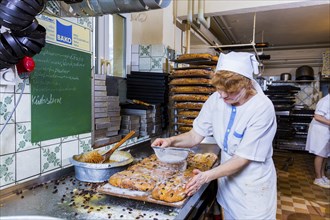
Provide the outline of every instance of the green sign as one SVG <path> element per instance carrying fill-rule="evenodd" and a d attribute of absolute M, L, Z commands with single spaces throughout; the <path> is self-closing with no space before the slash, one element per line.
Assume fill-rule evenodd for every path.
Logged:
<path fill-rule="evenodd" d="M 32 72 L 30 80 L 31 86 L 31 142 L 35 142 L 73 135 L 89 132 L 91 131 L 91 54 L 50 44 L 47 44 L 39 54 L 33 57 L 36 64 L 35 70 Z"/>

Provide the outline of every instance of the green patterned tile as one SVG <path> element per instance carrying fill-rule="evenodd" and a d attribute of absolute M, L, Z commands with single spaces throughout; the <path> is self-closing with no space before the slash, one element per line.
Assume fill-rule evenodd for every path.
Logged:
<path fill-rule="evenodd" d="M 61 165 L 61 144 L 56 144 L 58 145 L 53 145 L 41 148 L 41 172 L 46 172 L 60 167 Z"/>
<path fill-rule="evenodd" d="M 10 155 L 1 156 L 0 159 L 0 186 L 2 186 L 16 182 L 15 181 L 15 154 L 8 154 Z"/>
<path fill-rule="evenodd" d="M 15 103 L 14 96 L 14 94 L 6 93 L 0 93 L 0 98 L 1 96 L 0 103 L 0 124 L 3 124 L 7 121 L 10 116 L 12 111 L 13 111 Z M 9 121 L 9 123 L 14 123 L 15 121 L 15 115 L 14 113 L 12 117 Z"/>
<path fill-rule="evenodd" d="M 35 148 L 40 147 L 40 143 L 31 143 L 31 123 L 17 123 L 16 126 L 16 151 L 18 152 L 24 150 L 32 149 Z"/>
<path fill-rule="evenodd" d="M 79 139 L 79 153 L 87 152 L 92 150 L 91 138 L 86 138 L 82 139 Z"/>

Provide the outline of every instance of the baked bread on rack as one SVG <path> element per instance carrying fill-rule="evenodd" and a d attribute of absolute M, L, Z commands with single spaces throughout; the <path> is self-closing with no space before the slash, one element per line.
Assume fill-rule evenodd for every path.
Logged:
<path fill-rule="evenodd" d="M 195 94 L 210 94 L 216 91 L 214 87 L 198 86 L 177 86 L 170 88 L 170 92 L 173 93 L 179 93 L 186 94 L 184 93 Z"/>
<path fill-rule="evenodd" d="M 173 70 L 170 75 L 170 77 L 174 78 L 181 77 L 197 77 L 212 78 L 210 77 L 214 74 L 213 71 L 209 70 L 201 69 L 187 69 L 185 70 Z"/>
<path fill-rule="evenodd" d="M 210 85 L 211 81 L 210 79 L 202 78 L 175 78 L 170 81 L 169 85 Z"/>
<path fill-rule="evenodd" d="M 199 59 L 212 59 L 212 55 L 207 53 L 191 53 L 189 54 L 183 54 L 178 56 L 177 60 L 184 60 Z"/>
<path fill-rule="evenodd" d="M 170 99 L 174 101 L 200 101 L 205 102 L 209 97 L 209 95 L 193 94 L 194 95 L 190 94 L 176 94 L 171 96 L 170 95 Z"/>

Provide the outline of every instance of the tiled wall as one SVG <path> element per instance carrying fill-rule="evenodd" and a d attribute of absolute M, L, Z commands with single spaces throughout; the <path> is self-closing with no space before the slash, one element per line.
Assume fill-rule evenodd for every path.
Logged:
<path fill-rule="evenodd" d="M 0 136 L 0 189 L 5 188 L 14 184 L 26 181 L 63 168 L 70 165 L 69 158 L 76 154 L 91 150 L 91 133 L 82 134 L 34 143 L 31 143 L 31 99 L 30 86 L 27 82 L 24 92 L 15 112 L 7 125 L 4 129 Z M 13 109 L 15 104 L 18 100 L 24 83 L 20 80 L 17 86 L 11 85 L 0 85 L 0 128 L 2 129 L 6 121 Z"/>
<path fill-rule="evenodd" d="M 131 62 L 132 71 L 154 72 L 164 72 L 164 71 L 167 53 L 166 47 L 164 45 L 160 44 L 161 45 L 132 45 L 132 49 Z"/>
<path fill-rule="evenodd" d="M 0 190 L 19 183 L 62 169 L 70 165 L 69 158 L 73 155 L 91 150 L 91 133 L 81 134 L 44 141 L 36 143 L 31 143 L 31 95 L 28 81 L 25 89 L 17 108 L 9 122 L 0 135 Z M 0 129 L 3 128 L 6 120 L 9 116 L 13 109 L 15 104 L 18 100 L 23 87 L 23 81 L 20 80 L 16 85 L 0 85 Z M 66 19 L 92 29 L 92 18 L 68 18 Z"/>

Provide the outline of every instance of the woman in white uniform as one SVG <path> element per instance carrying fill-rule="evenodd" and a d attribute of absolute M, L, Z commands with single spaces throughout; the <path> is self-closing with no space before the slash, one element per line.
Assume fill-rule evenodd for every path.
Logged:
<path fill-rule="evenodd" d="M 330 94 L 329 94 L 319 100 L 317 104 L 316 109 L 314 113 L 314 117 L 309 127 L 307 139 L 306 144 L 306 150 L 311 153 L 315 154 L 314 165 L 315 173 L 315 177 L 314 184 L 315 184 L 324 188 L 330 188 L 330 180 L 326 177 L 325 172 L 326 159 L 330 156 Z M 330 87 L 327 92 L 330 93 Z"/>
<path fill-rule="evenodd" d="M 204 183 L 217 179 L 218 185 L 217 200 L 224 210 L 225 219 L 275 219 L 277 202 L 276 173 L 272 157 L 272 143 L 276 130 L 276 118 L 273 104 L 263 93 L 260 87 L 253 78 L 253 73 L 258 73 L 258 62 L 253 54 L 232 52 L 220 55 L 216 73 L 212 79 L 212 83 L 217 89 L 204 104 L 198 116 L 194 121 L 192 131 L 173 137 L 156 139 L 151 145 L 165 147 L 169 146 L 182 147 L 191 147 L 200 143 L 205 137 L 213 135 L 221 150 L 221 164 L 213 169 L 203 172 L 197 169 L 193 171 L 195 175 L 186 186 L 186 193 L 193 196 Z"/>

